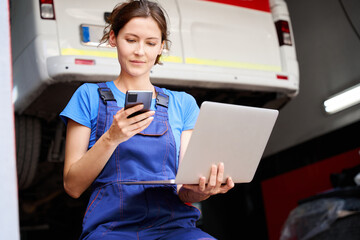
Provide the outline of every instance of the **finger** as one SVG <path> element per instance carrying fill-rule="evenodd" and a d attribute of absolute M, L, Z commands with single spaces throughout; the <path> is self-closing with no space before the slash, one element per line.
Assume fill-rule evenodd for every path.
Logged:
<path fill-rule="evenodd" d="M 128 139 L 139 133 L 148 127 L 151 123 L 153 119 L 151 116 L 150 118 L 149 118 L 145 120 L 140 123 L 131 125 L 123 129 L 123 131 L 126 137 L 126 139 Z"/>
<path fill-rule="evenodd" d="M 116 115 L 123 113 L 124 113 L 125 109 L 126 108 L 124 108 L 120 109 L 119 111 L 117 111 Z"/>
<path fill-rule="evenodd" d="M 140 105 L 136 105 L 132 107 L 128 108 L 125 110 L 124 111 L 126 117 L 127 117 L 136 112 L 139 111 L 144 108 L 144 105 L 142 104 L 138 104 Z"/>
<path fill-rule="evenodd" d="M 144 119 L 148 122 L 142 127 L 141 131 L 147 128 L 151 123 L 154 119 L 154 117 L 149 117 L 146 119 Z"/>
<path fill-rule="evenodd" d="M 117 111 L 117 112 L 113 117 L 114 120 L 119 120 L 124 114 L 125 116 L 125 111 L 124 110 L 126 109 L 122 108 L 121 110 Z"/>
<path fill-rule="evenodd" d="M 142 121 L 140 121 L 129 126 L 129 131 L 131 131 L 135 134 L 140 132 L 147 128 L 151 123 L 154 118 L 153 117 L 149 117 L 147 118 Z"/>
<path fill-rule="evenodd" d="M 129 124 L 133 123 L 125 120 L 129 120 L 128 116 L 135 112 L 136 112 L 142 109 L 143 107 L 143 105 L 137 105 L 128 109 L 123 108 L 121 109 L 113 116 L 114 120 L 118 122 L 120 127 L 123 127 L 127 125 L 131 125 Z"/>
<path fill-rule="evenodd" d="M 212 165 L 211 168 L 211 172 L 209 180 L 208 187 L 212 188 L 216 186 L 217 176 L 217 167 L 216 165 Z"/>
<path fill-rule="evenodd" d="M 199 182 L 199 190 L 202 192 L 204 192 L 206 188 L 206 178 L 204 177 L 200 177 Z"/>
<path fill-rule="evenodd" d="M 155 111 L 149 111 L 145 112 L 136 116 L 129 118 L 129 123 L 132 124 L 140 122 L 154 115 L 155 113 Z"/>
<path fill-rule="evenodd" d="M 235 184 L 230 176 L 227 180 L 227 184 L 223 186 L 222 185 L 221 191 L 222 193 L 226 193 L 227 192 L 235 186 Z"/>
<path fill-rule="evenodd" d="M 218 166 L 217 179 L 217 183 L 216 187 L 221 187 L 222 181 L 223 183 L 224 169 L 224 165 L 221 161 L 221 164 L 220 162 Z"/>
<path fill-rule="evenodd" d="M 135 111 L 136 112 L 140 107 L 140 111 L 142 105 L 138 105 L 131 108 L 125 110 L 124 108 L 123 108 L 116 113 L 113 118 L 114 118 L 115 123 L 121 128 L 127 127 L 127 126 L 145 119 L 153 115 L 154 115 L 155 112 L 153 111 L 149 111 L 144 113 L 144 115 L 142 114 L 138 115 L 142 117 L 135 116 L 137 117 L 130 118 L 126 118 Z"/>
<path fill-rule="evenodd" d="M 196 185 L 192 184 L 182 184 L 181 188 L 194 190 L 195 188 L 196 190 Z"/>

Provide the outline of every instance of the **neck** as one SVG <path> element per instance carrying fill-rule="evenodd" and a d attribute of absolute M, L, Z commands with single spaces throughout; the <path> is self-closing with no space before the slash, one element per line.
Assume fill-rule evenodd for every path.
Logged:
<path fill-rule="evenodd" d="M 121 91 L 125 93 L 126 93 L 127 90 L 149 90 L 154 92 L 154 86 L 152 85 L 148 76 L 144 77 L 130 77 L 120 74 L 116 80 L 114 80 L 114 82 L 117 88 Z"/>

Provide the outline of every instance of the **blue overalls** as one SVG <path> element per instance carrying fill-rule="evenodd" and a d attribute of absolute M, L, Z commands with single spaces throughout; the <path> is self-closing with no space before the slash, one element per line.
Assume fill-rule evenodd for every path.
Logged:
<path fill-rule="evenodd" d="M 167 106 L 163 104 L 157 104 L 153 121 L 148 128 L 118 146 L 97 178 L 92 185 L 92 192 L 83 221 L 83 231 L 80 239 L 103 239 L 107 240 L 146 239 L 167 239 L 171 240 L 182 239 L 215 239 L 194 225 L 200 214 L 199 210 L 182 202 L 177 195 L 176 185 L 133 185 L 121 184 L 121 182 L 149 180 L 167 180 L 175 178 L 178 162 L 177 163 L 175 140 L 168 119 Z M 105 99 L 100 99 L 96 131 L 97 140 L 110 127 L 114 115 L 121 109 L 112 96 Z M 111 95 L 111 91 L 105 83 L 99 83 L 100 90 Z M 155 87 L 158 96 L 167 97 L 160 88 Z"/>

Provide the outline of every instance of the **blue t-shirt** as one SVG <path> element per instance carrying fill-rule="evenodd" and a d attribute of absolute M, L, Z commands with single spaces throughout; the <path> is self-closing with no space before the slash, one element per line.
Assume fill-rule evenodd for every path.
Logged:
<path fill-rule="evenodd" d="M 85 83 L 78 88 L 63 111 L 60 114 L 61 119 L 67 124 L 67 117 L 78 123 L 91 129 L 91 134 L 89 144 L 89 149 L 96 143 L 96 125 L 99 103 L 98 85 L 93 83 Z M 163 88 L 162 88 L 165 94 L 169 95 L 169 100 L 168 111 L 169 121 L 175 140 L 177 152 L 177 157 L 179 157 L 180 143 L 180 139 L 182 131 L 193 129 L 199 113 L 199 108 L 194 98 L 190 95 L 184 92 L 173 91 Z M 114 82 L 106 82 L 107 86 L 111 89 L 119 107 L 123 107 L 125 103 L 125 93 L 121 92 L 115 85 Z M 151 109 L 155 111 L 155 99 L 152 99 Z"/>

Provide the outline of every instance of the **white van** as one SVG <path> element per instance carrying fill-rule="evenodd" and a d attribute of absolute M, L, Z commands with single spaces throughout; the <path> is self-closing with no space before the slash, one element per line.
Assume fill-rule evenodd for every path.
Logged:
<path fill-rule="evenodd" d="M 237 99 L 256 98 L 257 106 L 279 108 L 296 96 L 299 90 L 299 74 L 293 34 L 288 10 L 284 0 L 259 0 L 249 1 L 227 0 L 158 0 L 169 15 L 171 48 L 162 59 L 163 65 L 154 67 L 151 74 L 152 81 L 156 85 L 190 92 L 198 100 L 223 100 L 234 103 L 242 103 Z M 55 120 L 75 90 L 82 82 L 96 82 L 114 80 L 120 71 L 115 49 L 105 45 L 98 46 L 106 23 L 105 19 L 119 1 L 111 0 L 98 1 L 94 0 L 81 1 L 63 0 L 12 0 L 11 5 L 11 16 L 13 63 L 13 96 L 17 120 L 16 120 L 19 181 L 19 186 L 29 186 L 35 172 L 29 169 L 30 165 L 34 170 L 40 153 L 41 127 L 38 119 L 49 122 Z M 49 159 L 55 161 L 53 156 L 61 157 L 61 131 L 56 127 L 58 133 L 50 145 Z"/>

